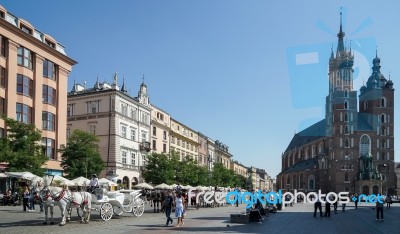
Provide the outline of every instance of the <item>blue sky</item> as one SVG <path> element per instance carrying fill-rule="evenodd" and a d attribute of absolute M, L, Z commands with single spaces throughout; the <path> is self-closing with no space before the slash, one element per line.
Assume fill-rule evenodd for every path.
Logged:
<path fill-rule="evenodd" d="M 125 77 L 131 96 L 136 96 L 143 73 L 150 93 L 150 101 L 168 112 L 175 118 L 190 127 L 226 144 L 236 160 L 248 166 L 263 168 L 273 176 L 277 175 L 281 168 L 281 156 L 295 133 L 324 118 L 324 107 L 325 97 L 328 93 L 327 63 L 332 44 L 336 50 L 340 7 L 343 6 L 343 27 L 348 41 L 356 52 L 354 89 L 359 90 L 363 80 L 368 80 L 377 44 L 382 67 L 381 71 L 388 78 L 390 72 L 395 89 L 399 83 L 400 70 L 398 65 L 399 45 L 399 34 L 396 23 L 400 22 L 399 3 L 395 1 L 387 1 L 383 4 L 361 1 L 216 1 L 169 1 L 165 0 L 121 1 L 83 1 L 73 0 L 52 2 L 40 0 L 31 1 L 1 0 L 0 4 L 15 15 L 28 21 L 39 30 L 54 37 L 57 41 L 66 46 L 66 53 L 78 62 L 70 76 L 69 83 L 70 89 L 74 79 L 79 83 L 87 82 L 87 86 L 92 86 L 98 75 L 100 81 L 111 81 L 114 72 L 118 72 L 120 78 Z M 305 65 L 294 60 L 299 53 L 311 53 L 312 57 L 306 57 Z M 395 136 L 399 136 L 398 104 L 395 113 Z M 398 144 L 395 145 L 395 161 L 400 161 Z"/>

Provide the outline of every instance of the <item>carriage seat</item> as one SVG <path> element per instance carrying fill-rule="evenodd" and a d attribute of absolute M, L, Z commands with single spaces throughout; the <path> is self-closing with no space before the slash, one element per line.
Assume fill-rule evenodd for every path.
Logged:
<path fill-rule="evenodd" d="M 114 198 L 118 196 L 119 193 L 120 195 L 120 192 L 118 191 L 112 191 L 107 193 L 108 198 Z"/>
<path fill-rule="evenodd" d="M 102 200 L 105 196 L 107 194 L 107 190 L 106 190 L 102 188 L 96 188 L 94 191 L 94 195 L 95 195 L 97 200 Z"/>

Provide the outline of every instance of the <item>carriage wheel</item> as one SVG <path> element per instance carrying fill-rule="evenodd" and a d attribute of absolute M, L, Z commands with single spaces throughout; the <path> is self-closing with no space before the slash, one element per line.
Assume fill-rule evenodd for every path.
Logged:
<path fill-rule="evenodd" d="M 144 211 L 144 201 L 141 199 L 139 198 L 135 200 L 133 204 L 133 214 L 137 217 L 139 217 L 143 215 Z"/>
<path fill-rule="evenodd" d="M 105 203 L 101 205 L 100 210 L 100 215 L 103 221 L 108 221 L 112 218 L 113 214 L 113 208 L 111 204 L 109 203 Z"/>
<path fill-rule="evenodd" d="M 83 209 L 80 207 L 78 207 L 77 210 L 77 214 L 79 218 L 82 218 L 83 216 Z"/>
<path fill-rule="evenodd" d="M 122 207 L 115 206 L 117 207 L 113 207 L 113 211 L 115 215 L 119 216 L 122 215 L 123 211 L 124 213 L 124 208 Z"/>

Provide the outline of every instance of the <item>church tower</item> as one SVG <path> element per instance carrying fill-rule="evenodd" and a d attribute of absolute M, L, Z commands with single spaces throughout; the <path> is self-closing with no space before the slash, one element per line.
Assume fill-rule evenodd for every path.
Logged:
<path fill-rule="evenodd" d="M 326 136 L 339 136 L 335 139 L 339 141 L 332 143 L 337 146 L 347 148 L 352 147 L 352 143 L 350 137 L 357 125 L 357 91 L 353 90 L 353 72 L 354 56 L 352 53 L 351 48 L 347 49 L 344 44 L 343 40 L 345 35 L 342 28 L 342 13 L 340 13 L 340 27 L 338 35 L 338 43 L 335 55 L 332 49 L 329 61 L 329 93 L 326 99 L 326 114 L 325 118 L 326 122 Z"/>
<path fill-rule="evenodd" d="M 138 99 L 140 103 L 145 105 L 148 106 L 149 104 L 149 97 L 147 93 L 147 86 L 144 82 L 144 74 L 143 76 L 143 80 L 141 86 L 140 84 L 140 89 L 138 93 Z"/>
<path fill-rule="evenodd" d="M 329 155 L 325 155 L 325 160 L 329 163 L 330 171 L 343 172 L 346 173 L 329 173 L 330 175 L 322 176 L 329 186 L 328 190 L 333 191 L 349 191 L 350 187 L 346 184 L 350 179 L 355 177 L 356 173 L 353 169 L 357 162 L 357 158 L 356 131 L 358 123 L 357 112 L 357 91 L 353 89 L 353 72 L 354 56 L 351 50 L 351 47 L 347 48 L 344 43 L 344 34 L 342 24 L 342 11 L 340 14 L 340 27 L 337 35 L 338 41 L 336 53 L 332 49 L 329 61 L 329 71 L 328 75 L 329 81 L 329 92 L 326 98 L 326 112 L 325 120 L 326 124 L 325 133 L 328 138 Z"/>

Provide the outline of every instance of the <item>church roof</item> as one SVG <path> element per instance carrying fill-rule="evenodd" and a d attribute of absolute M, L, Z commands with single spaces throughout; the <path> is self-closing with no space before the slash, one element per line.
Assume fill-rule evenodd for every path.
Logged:
<path fill-rule="evenodd" d="M 288 173 L 300 171 L 305 171 L 303 170 L 314 168 L 315 165 L 317 165 L 317 158 L 313 158 L 311 159 L 307 159 L 309 160 L 302 161 L 289 168 L 285 171 L 281 172 L 284 173 Z"/>
<path fill-rule="evenodd" d="M 298 133 L 294 135 L 291 141 L 286 150 L 287 151 L 288 151 L 306 144 L 315 141 L 324 137 L 325 137 L 325 119 L 322 120 L 309 127 Z"/>

